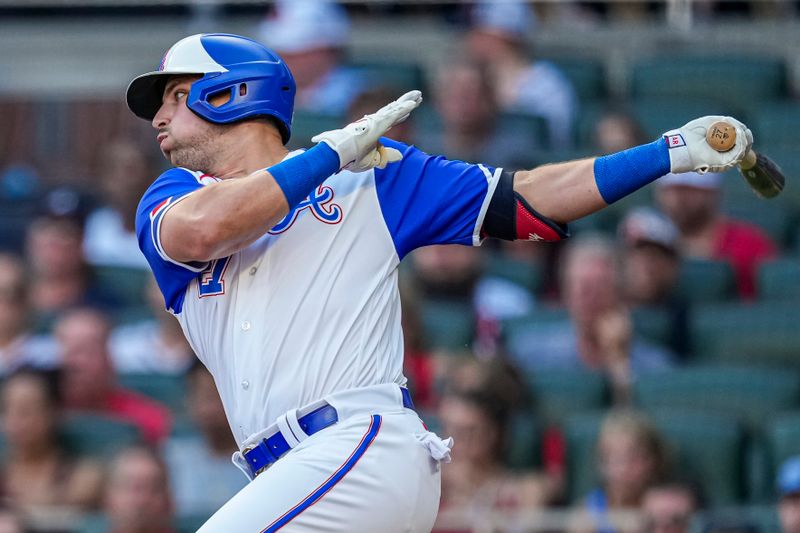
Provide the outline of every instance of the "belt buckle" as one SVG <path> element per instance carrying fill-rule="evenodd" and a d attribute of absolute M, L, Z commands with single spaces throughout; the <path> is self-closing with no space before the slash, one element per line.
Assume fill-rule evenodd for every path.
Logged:
<path fill-rule="evenodd" d="M 253 444 L 244 448 L 242 454 L 248 467 L 253 475 L 253 479 L 263 472 L 278 460 L 272 453 L 271 455 L 266 439 L 262 439 L 258 444 Z M 267 464 L 256 471 L 253 470 L 247 458 L 247 455 L 262 445 L 267 451 L 266 455 L 272 459 L 268 460 Z"/>

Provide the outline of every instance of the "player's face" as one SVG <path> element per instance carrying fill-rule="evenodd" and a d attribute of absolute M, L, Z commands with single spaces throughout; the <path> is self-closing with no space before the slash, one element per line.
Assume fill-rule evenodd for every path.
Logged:
<path fill-rule="evenodd" d="M 170 79 L 165 88 L 161 107 L 151 123 L 157 131 L 157 141 L 162 152 L 173 165 L 201 171 L 210 171 L 219 151 L 218 146 L 221 138 L 227 131 L 224 126 L 205 121 L 190 110 L 185 102 L 192 84 L 199 76 L 181 76 Z"/>

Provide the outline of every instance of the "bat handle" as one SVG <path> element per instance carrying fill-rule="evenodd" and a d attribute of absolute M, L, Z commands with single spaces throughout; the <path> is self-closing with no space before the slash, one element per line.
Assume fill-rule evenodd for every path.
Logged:
<path fill-rule="evenodd" d="M 757 157 L 756 153 L 752 150 L 748 150 L 745 156 L 742 160 L 739 165 L 742 170 L 750 170 L 756 165 L 757 161 Z"/>

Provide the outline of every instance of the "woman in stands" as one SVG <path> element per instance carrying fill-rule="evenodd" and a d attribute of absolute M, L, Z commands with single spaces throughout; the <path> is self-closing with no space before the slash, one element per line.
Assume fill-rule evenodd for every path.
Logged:
<path fill-rule="evenodd" d="M 14 506 L 32 514 L 41 516 L 49 511 L 66 508 L 73 508 L 80 511 L 97 508 L 100 504 L 103 478 L 101 468 L 93 462 L 79 459 L 70 455 L 58 438 L 58 431 L 61 407 L 57 373 L 24 367 L 11 374 L 6 380 L 0 393 L 0 424 L 5 441 L 5 450 L 0 468 L 0 494 Z"/>

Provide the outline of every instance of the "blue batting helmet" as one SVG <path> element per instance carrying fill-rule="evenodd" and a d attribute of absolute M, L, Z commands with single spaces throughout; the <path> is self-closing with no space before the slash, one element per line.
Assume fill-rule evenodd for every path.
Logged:
<path fill-rule="evenodd" d="M 193 35 L 180 40 L 167 51 L 157 71 L 147 73 L 137 77 L 131 82 L 127 90 L 127 103 L 132 112 L 143 119 L 152 120 L 162 104 L 163 92 L 169 76 L 191 74 L 198 74 L 203 76 L 192 84 L 186 101 L 189 108 L 199 116 L 213 123 L 224 124 L 260 116 L 271 116 L 278 119 L 284 144 L 289 141 L 296 87 L 293 77 L 284 61 L 275 53 L 256 41 L 236 35 L 215 33 Z M 220 93 L 230 93 L 230 99 L 222 105 L 214 106 L 209 102 L 209 98 Z"/>

